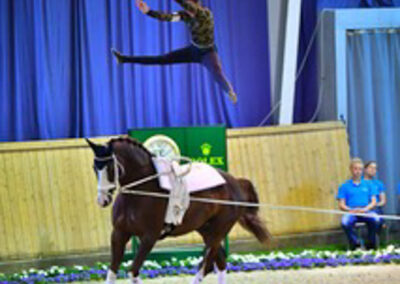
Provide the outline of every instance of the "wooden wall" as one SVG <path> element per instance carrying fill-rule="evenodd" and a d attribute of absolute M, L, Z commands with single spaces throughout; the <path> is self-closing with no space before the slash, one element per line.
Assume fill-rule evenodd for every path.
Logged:
<path fill-rule="evenodd" d="M 282 127 L 245 129 L 230 131 L 228 140 L 229 154 L 229 167 L 232 174 L 249 178 L 255 184 L 260 196 L 260 202 L 276 205 L 287 205 L 334 209 L 337 207 L 335 197 L 338 185 L 348 177 L 349 151 L 346 129 L 341 123 L 335 122 L 334 123 L 310 124 Z M 338 216 L 288 211 L 272 210 L 264 207 L 260 212 L 274 236 L 317 231 L 321 231 L 339 227 Z M 241 231 L 236 229 L 233 235 L 241 238 Z"/>
<path fill-rule="evenodd" d="M 97 251 L 108 248 L 111 228 L 110 219 L 110 209 L 100 209 L 96 202 L 96 181 L 92 168 L 93 154 L 82 139 L 19 143 L 0 143 L 0 259 L 34 258 L 44 256 Z M 324 208 L 336 208 L 336 203 L 334 197 L 339 183 L 346 178 L 349 159 L 349 150 L 345 128 L 339 123 L 312 124 L 281 127 L 228 130 L 228 155 L 230 171 L 235 176 L 247 177 L 255 183 L 262 202 L 283 205 L 297 205 Z M 338 218 L 333 216 L 262 209 L 261 213 L 272 233 L 276 235 L 325 230 L 338 227 Z M 194 234 L 179 239 L 165 241 L 160 245 L 166 245 L 198 242 L 199 238 Z M 231 234 L 232 239 L 247 238 L 248 234 L 236 227 Z M 106 141 L 104 138 L 96 141 Z"/>

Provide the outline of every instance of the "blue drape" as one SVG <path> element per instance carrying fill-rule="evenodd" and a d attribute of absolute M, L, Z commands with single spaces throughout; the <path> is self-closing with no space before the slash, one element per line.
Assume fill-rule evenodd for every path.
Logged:
<path fill-rule="evenodd" d="M 302 0 L 302 8 L 299 48 L 299 53 L 298 60 L 299 66 L 305 55 L 305 53 L 317 23 L 318 15 L 323 9 L 333 8 L 352 8 L 385 7 L 396 7 L 400 6 L 400 0 Z M 318 50 L 319 49 L 315 41 L 314 44 L 306 63 L 303 71 L 296 85 L 296 94 L 294 118 L 295 122 L 308 122 L 312 117 L 317 107 L 318 97 L 318 56 L 317 58 Z"/>
<path fill-rule="evenodd" d="M 388 210 L 392 213 L 396 212 L 395 209 L 398 204 L 396 194 L 397 185 L 400 178 L 400 162 L 398 158 L 400 154 L 400 80 L 400 28 L 391 32 L 361 32 L 353 33 L 347 36 L 348 40 L 347 56 L 349 78 L 348 83 L 349 114 L 348 123 L 352 156 L 360 156 L 365 159 L 377 160 L 379 167 L 380 178 L 384 180 L 389 189 Z"/>
<path fill-rule="evenodd" d="M 162 23 L 143 15 L 133 7 L 133 0 L 0 0 L 0 141 L 6 141 L 106 135 L 121 133 L 132 127 L 161 127 L 199 125 L 223 123 L 233 127 L 257 125 L 269 110 L 270 102 L 268 36 L 266 1 L 203 1 L 215 12 L 217 45 L 227 74 L 239 95 L 238 106 L 232 106 L 204 68 L 197 65 L 182 65 L 170 67 L 117 66 L 112 58 L 109 49 L 113 46 L 128 54 L 155 55 L 185 46 L 189 41 L 187 30 L 183 23 Z M 148 0 L 152 8 L 160 10 L 178 10 L 178 6 L 170 1 Z"/>

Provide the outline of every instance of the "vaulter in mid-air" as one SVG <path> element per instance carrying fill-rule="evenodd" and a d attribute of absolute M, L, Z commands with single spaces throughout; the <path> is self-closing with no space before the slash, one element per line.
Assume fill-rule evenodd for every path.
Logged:
<path fill-rule="evenodd" d="M 201 4 L 200 0 L 175 0 L 178 4 L 182 6 L 184 10 L 174 13 L 165 13 L 151 10 L 149 6 L 142 0 L 136 0 L 136 5 L 141 12 L 149 16 L 162 21 L 176 22 L 181 21 L 185 22 L 191 32 L 192 40 L 191 44 L 184 48 L 173 51 L 164 55 L 156 56 L 128 56 L 124 55 L 112 48 L 112 53 L 116 58 L 118 63 L 135 63 L 149 65 L 163 65 L 181 63 L 199 63 L 205 66 L 211 73 L 216 81 L 228 94 L 231 101 L 235 104 L 237 101 L 237 96 L 232 86 L 223 71 L 221 62 L 215 45 L 214 32 L 214 21 L 212 12 Z"/>

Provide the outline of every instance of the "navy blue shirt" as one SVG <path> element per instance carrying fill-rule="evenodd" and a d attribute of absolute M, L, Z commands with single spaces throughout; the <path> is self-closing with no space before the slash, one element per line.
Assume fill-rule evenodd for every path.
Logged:
<path fill-rule="evenodd" d="M 359 184 L 355 184 L 352 180 L 348 180 L 340 186 L 337 195 L 337 199 L 344 199 L 346 206 L 352 209 L 355 208 L 361 208 L 365 207 L 369 205 L 372 197 L 376 196 L 378 194 L 376 188 L 374 187 L 368 182 L 362 179 Z"/>

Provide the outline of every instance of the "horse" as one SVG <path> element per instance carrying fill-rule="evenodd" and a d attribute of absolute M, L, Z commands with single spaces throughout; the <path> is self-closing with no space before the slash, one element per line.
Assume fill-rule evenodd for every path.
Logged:
<path fill-rule="evenodd" d="M 190 205 L 184 216 L 182 223 L 171 230 L 166 237 L 176 237 L 196 231 L 200 234 L 205 244 L 204 257 L 191 284 L 199 284 L 206 275 L 214 270 L 218 273 L 219 284 L 226 284 L 226 254 L 220 244 L 237 222 L 245 229 L 250 232 L 262 243 L 266 243 L 270 238 L 269 232 L 258 214 L 258 208 L 233 205 L 208 204 L 197 201 L 191 201 Z M 165 229 L 164 219 L 169 200 L 150 196 L 142 196 L 120 192 L 116 195 L 112 210 L 111 261 L 106 280 L 106 284 L 115 284 L 119 267 L 122 261 L 126 244 L 133 235 L 141 241 L 129 275 L 131 283 L 142 283 L 139 274 L 140 268 L 157 241 L 165 237 L 163 233 Z M 129 137 L 112 138 L 104 145 L 96 144 L 88 139 L 85 139 L 94 153 L 94 163 L 93 167 L 98 179 L 97 203 L 102 207 L 108 207 L 112 202 L 114 193 L 118 188 L 157 174 L 153 161 L 154 155 L 147 150 L 141 143 Z M 193 197 L 227 201 L 259 203 L 258 196 L 252 183 L 245 179 L 238 179 L 223 171 L 218 171 L 227 183 L 222 185 L 191 194 Z M 127 190 L 154 193 L 168 193 L 161 188 L 157 179 L 153 179 Z"/>

